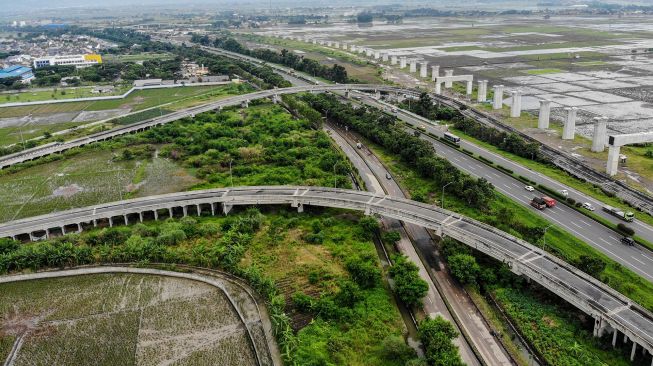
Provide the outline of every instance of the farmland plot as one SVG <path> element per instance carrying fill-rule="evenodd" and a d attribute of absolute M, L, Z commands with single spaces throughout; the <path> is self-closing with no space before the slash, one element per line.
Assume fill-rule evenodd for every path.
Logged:
<path fill-rule="evenodd" d="M 14 342 L 23 341 L 13 358 L 16 366 L 37 364 L 60 365 L 124 365 L 128 364 L 147 365 L 172 364 L 215 365 L 255 365 L 255 357 L 244 326 L 223 292 L 208 285 L 188 280 L 149 275 L 121 274 L 103 274 L 13 283 L 0 285 L 0 291 L 4 294 L 0 300 L 0 361 L 7 357 Z"/>

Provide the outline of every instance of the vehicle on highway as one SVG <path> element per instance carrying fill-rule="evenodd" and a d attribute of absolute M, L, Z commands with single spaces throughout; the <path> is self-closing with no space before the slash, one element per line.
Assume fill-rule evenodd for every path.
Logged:
<path fill-rule="evenodd" d="M 460 137 L 457 136 L 448 132 L 445 132 L 443 137 L 446 140 L 457 145 L 459 145 L 461 140 Z"/>
<path fill-rule="evenodd" d="M 533 187 L 529 185 L 528 185 L 524 187 L 526 191 L 531 192 L 533 192 L 535 190 L 534 187 Z"/>
<path fill-rule="evenodd" d="M 363 98 L 360 96 L 354 96 L 353 98 L 357 100 L 361 100 Z"/>
<path fill-rule="evenodd" d="M 568 191 L 569 190 L 563 189 L 559 191 L 560 194 L 565 197 L 568 197 Z"/>
<path fill-rule="evenodd" d="M 421 131 L 425 132 L 426 130 L 426 126 L 423 124 L 422 124 L 418 126 L 418 129 Z"/>
<path fill-rule="evenodd" d="M 358 149 L 362 149 L 362 145 L 359 141 L 358 143 L 357 141 L 356 146 Z"/>
<path fill-rule="evenodd" d="M 538 209 L 538 210 L 542 210 L 546 208 L 547 206 L 546 202 L 540 197 L 534 197 L 530 203 L 530 205 Z"/>
<path fill-rule="evenodd" d="M 390 173 L 386 172 L 386 179 L 390 180 L 391 179 L 393 178 L 391 176 Z"/>
<path fill-rule="evenodd" d="M 590 211 L 594 211 L 595 209 L 591 203 L 587 202 L 586 202 L 582 204 L 582 208 L 586 209 Z"/>
<path fill-rule="evenodd" d="M 397 111 L 398 111 L 396 107 L 394 107 L 391 109 L 392 113 L 397 113 Z"/>
<path fill-rule="evenodd" d="M 547 207 L 554 207 L 556 204 L 556 200 L 548 196 L 542 196 L 541 198 L 545 203 Z"/>
<path fill-rule="evenodd" d="M 630 237 L 622 237 L 620 241 L 622 242 L 620 243 L 630 246 L 634 246 L 635 244 L 635 240 Z"/>
<path fill-rule="evenodd" d="M 634 216 L 633 212 L 629 211 L 625 212 L 617 208 L 611 206 L 605 205 L 607 206 L 603 206 L 603 211 L 604 211 L 627 222 L 631 222 L 634 220 Z"/>

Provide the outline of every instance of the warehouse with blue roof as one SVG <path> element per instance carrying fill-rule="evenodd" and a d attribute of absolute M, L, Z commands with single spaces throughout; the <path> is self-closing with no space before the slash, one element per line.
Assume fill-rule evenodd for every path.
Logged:
<path fill-rule="evenodd" d="M 23 82 L 27 82 L 33 78 L 35 78 L 31 68 L 23 66 L 18 65 L 14 65 L 0 70 L 0 79 L 15 78 L 19 77 Z"/>

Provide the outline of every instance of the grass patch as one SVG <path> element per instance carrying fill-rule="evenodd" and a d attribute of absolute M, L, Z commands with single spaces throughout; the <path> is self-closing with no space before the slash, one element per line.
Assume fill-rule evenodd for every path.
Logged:
<path fill-rule="evenodd" d="M 548 69 L 539 69 L 525 70 L 524 72 L 531 75 L 538 75 L 554 73 L 558 73 L 563 72 L 563 70 L 552 68 Z"/>

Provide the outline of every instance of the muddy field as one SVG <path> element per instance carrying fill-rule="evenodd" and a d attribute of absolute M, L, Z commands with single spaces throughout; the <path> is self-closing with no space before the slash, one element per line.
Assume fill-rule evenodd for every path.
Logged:
<path fill-rule="evenodd" d="M 225 294 L 212 286 L 197 282 L 160 276 L 128 274 L 106 274 L 31 281 L 0 285 L 0 358 L 1 362 L 10 357 L 10 365 L 128 365 L 255 365 L 255 356 L 244 326 Z"/>

